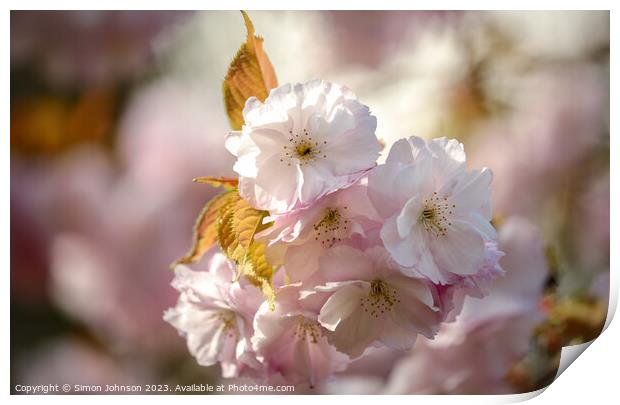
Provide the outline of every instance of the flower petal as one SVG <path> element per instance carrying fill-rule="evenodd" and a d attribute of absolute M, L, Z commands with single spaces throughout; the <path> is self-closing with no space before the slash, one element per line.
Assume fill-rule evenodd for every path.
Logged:
<path fill-rule="evenodd" d="M 321 309 L 318 319 L 320 324 L 329 330 L 335 330 L 343 320 L 351 316 L 355 312 L 360 310 L 360 299 L 368 294 L 368 283 L 353 282 L 342 285 L 336 285 L 334 282 L 329 285 L 338 289 L 329 298 Z"/>
<path fill-rule="evenodd" d="M 476 273 L 481 268 L 485 255 L 485 241 L 478 231 L 464 223 L 455 220 L 446 235 L 434 238 L 431 248 L 433 252 L 436 263 L 441 269 L 455 274 L 464 275 L 471 275 Z"/>

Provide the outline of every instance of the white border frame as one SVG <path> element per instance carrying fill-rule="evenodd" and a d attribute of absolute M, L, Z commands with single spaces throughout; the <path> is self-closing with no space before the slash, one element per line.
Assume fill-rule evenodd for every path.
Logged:
<path fill-rule="evenodd" d="M 618 295 L 618 239 L 614 231 L 618 228 L 618 216 L 611 210 L 610 307 L 605 331 L 590 345 L 585 355 L 581 356 L 555 381 L 546 389 L 527 394 L 498 396 L 425 396 L 355 397 L 355 401 L 377 400 L 390 402 L 443 404 L 450 403 L 483 404 L 490 403 L 511 403 L 531 399 L 533 403 L 585 403 L 617 398 L 615 360 L 619 359 L 620 328 L 617 322 L 611 323 L 617 305 Z M 281 10 L 348 9 L 333 1 L 317 0 L 304 4 L 278 0 L 256 2 L 239 0 L 217 1 L 178 0 L 174 2 L 135 0 L 130 2 L 117 0 L 81 2 L 73 0 L 45 1 L 18 1 L 10 0 L 4 3 L 9 6 L 1 18 L 4 38 L 2 45 L 4 55 L 10 55 L 10 9 L 91 9 L 120 9 L 201 10 L 206 8 L 216 10 L 242 9 L 253 10 Z M 412 9 L 429 10 L 441 9 L 472 10 L 494 9 L 515 10 L 539 10 L 556 9 L 560 6 L 565 10 L 610 10 L 610 37 L 614 39 L 618 20 L 614 7 L 617 2 L 598 0 L 591 0 L 587 2 L 567 1 L 560 2 L 527 0 L 498 2 L 487 0 L 418 2 L 408 1 L 383 0 L 371 2 L 354 2 L 355 9 L 400 10 Z M 243 399 L 256 403 L 287 403 L 292 400 L 301 404 L 317 400 L 342 401 L 339 395 L 322 398 L 311 396 L 238 396 L 183 396 L 183 402 L 204 404 L 206 402 L 226 403 Z M 8 142 L 10 129 L 10 56 L 1 67 L 5 83 L 2 114 L 5 129 L 1 165 L 0 179 L 4 191 L 10 190 L 10 147 Z M 611 208 L 620 206 L 617 177 L 618 173 L 619 142 L 616 135 L 610 138 L 610 155 L 616 159 L 610 159 L 611 197 Z M 6 194 L 0 200 L 2 207 L 2 238 L 0 245 L 0 256 L 10 262 L 10 200 Z M 83 403 L 83 396 L 24 396 L 14 395 L 9 398 L 10 402 Z M 610 54 L 611 90 L 610 111 L 618 111 L 614 109 L 618 87 L 614 75 L 617 64 L 617 42 L 612 40 Z M 8 280 L 10 273 L 7 265 L 1 294 L 3 298 L 2 325 L 10 325 L 10 284 Z M 9 334 L 5 332 L 1 337 L 5 363 L 2 374 L 6 396 L 10 391 L 10 378 L 9 374 L 10 356 Z M 170 401 L 170 396 L 121 396 L 117 398 L 133 402 L 165 403 Z M 106 403 L 118 399 L 107 396 L 90 396 L 87 400 L 92 403 Z M 616 126 L 612 118 L 610 125 L 610 134 L 614 134 Z"/>

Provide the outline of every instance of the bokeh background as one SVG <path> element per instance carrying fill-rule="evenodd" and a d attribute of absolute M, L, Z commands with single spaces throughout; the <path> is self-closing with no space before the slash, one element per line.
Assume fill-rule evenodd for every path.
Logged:
<path fill-rule="evenodd" d="M 176 302 L 168 265 L 190 248 L 192 224 L 203 204 L 218 191 L 190 180 L 200 175 L 232 175 L 232 157 L 225 152 L 223 141 L 228 129 L 220 87 L 228 65 L 246 35 L 239 12 L 13 11 L 11 16 L 11 360 L 11 386 L 18 384 L 186 384 L 219 382 L 219 366 L 199 368 L 172 327 L 162 322 L 162 311 Z M 487 393 L 528 391 L 552 382 L 562 346 L 596 338 L 606 317 L 609 282 L 609 12 L 314 12 L 249 12 L 282 83 L 321 78 L 349 86 L 378 118 L 377 135 L 389 146 L 398 138 L 415 135 L 428 138 L 445 135 L 463 141 L 472 167 L 488 166 L 494 171 L 493 196 L 496 224 L 502 232 L 509 276 L 490 301 L 473 303 L 462 321 L 433 346 L 422 341 L 412 355 L 380 350 L 353 364 L 348 371 L 313 392 L 336 393 Z M 509 317 L 488 311 L 504 305 L 519 307 Z"/>

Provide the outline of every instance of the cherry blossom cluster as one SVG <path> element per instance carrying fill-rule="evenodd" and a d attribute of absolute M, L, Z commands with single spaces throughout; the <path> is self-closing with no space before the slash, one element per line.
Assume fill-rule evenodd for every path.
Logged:
<path fill-rule="evenodd" d="M 234 169 L 239 176 L 238 194 L 256 209 L 268 211 L 265 222 L 271 225 L 254 237 L 266 245 L 266 256 L 274 268 L 275 308 L 266 302 L 259 290 L 242 278 L 237 281 L 235 264 L 218 251 L 211 251 L 199 270 L 177 265 L 173 287 L 181 293 L 177 305 L 163 315 L 186 338 L 190 352 L 204 367 L 220 362 L 224 377 L 246 376 L 259 379 L 314 386 L 346 368 L 349 362 L 363 355 L 369 347 L 382 346 L 404 350 L 412 349 L 418 335 L 433 339 L 442 324 L 454 320 L 466 296 L 484 297 L 492 280 L 502 274 L 496 232 L 491 223 L 490 184 L 493 176 L 488 169 L 468 170 L 463 145 L 456 140 L 443 138 L 428 141 L 415 137 L 398 140 L 391 148 L 384 164 L 376 165 L 382 148 L 376 136 L 376 119 L 348 88 L 317 79 L 303 84 L 283 85 L 273 90 L 264 102 L 250 97 L 243 112 L 245 123 L 241 131 L 229 133 L 225 146 L 236 158 Z"/>

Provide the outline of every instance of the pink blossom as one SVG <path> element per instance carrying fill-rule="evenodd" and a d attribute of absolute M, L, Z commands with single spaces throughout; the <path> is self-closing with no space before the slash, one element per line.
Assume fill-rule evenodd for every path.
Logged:
<path fill-rule="evenodd" d="M 334 333 L 329 336 L 331 342 L 341 351 L 357 358 L 373 343 L 381 343 L 389 347 L 400 349 L 408 349 L 412 347 L 419 333 L 432 339 L 439 326 L 440 314 L 435 304 L 431 286 L 425 280 L 404 276 L 397 264 L 392 261 L 387 251 L 379 246 L 363 251 L 347 246 L 339 246 L 331 249 L 320 262 L 320 271 L 326 282 L 314 288 L 317 293 L 328 293 L 329 297 L 320 310 L 319 323 Z"/>
<path fill-rule="evenodd" d="M 533 328 L 543 318 L 538 305 L 548 270 L 542 241 L 535 227 L 526 220 L 519 218 L 509 218 L 499 231 L 499 247 L 507 253 L 503 260 L 506 276 L 495 280 L 489 295 L 482 299 L 467 297 L 461 313 L 453 323 L 444 323 L 434 341 L 420 339 L 410 356 L 396 365 L 386 389 L 385 393 L 452 393 L 456 394 L 493 393 L 507 393 L 513 391 L 504 379 L 510 367 L 528 352 Z"/>
<path fill-rule="evenodd" d="M 368 108 L 357 101 L 356 96 L 346 88 L 320 80 L 315 80 L 306 83 L 293 85 L 287 84 L 273 89 L 263 104 L 252 96 L 247 100 L 243 113 L 245 121 L 242 132 L 231 132 L 226 140 L 226 148 L 238 158 L 233 168 L 240 176 L 239 188 L 241 196 L 257 208 L 270 211 L 274 214 L 288 212 L 294 209 L 307 206 L 322 196 L 353 183 L 374 165 L 381 149 L 375 134 L 376 120 L 370 113 Z"/>
<path fill-rule="evenodd" d="M 336 245 L 346 243 L 353 243 L 357 239 L 363 239 L 371 236 L 372 231 L 380 228 L 380 220 L 368 198 L 366 185 L 358 183 L 348 188 L 337 191 L 322 198 L 310 207 L 294 211 L 290 213 L 272 217 L 274 224 L 262 233 L 257 235 L 257 239 L 267 241 L 271 248 L 280 252 L 290 282 L 304 281 L 314 274 L 318 268 L 318 260 L 326 250 Z"/>
<path fill-rule="evenodd" d="M 462 143 L 444 138 L 435 139 L 427 143 L 417 136 L 395 142 L 385 164 L 377 167 L 369 176 L 369 196 L 379 214 L 385 221 L 381 230 L 381 237 L 387 250 L 400 265 L 405 267 L 406 274 L 426 276 L 436 283 L 447 284 L 455 283 L 459 278 L 474 276 L 483 271 L 487 254 L 487 243 L 496 240 L 496 232 L 491 223 L 490 183 L 492 176 L 489 169 L 466 171 L 466 161 Z"/>
<path fill-rule="evenodd" d="M 177 305 L 165 312 L 164 319 L 177 328 L 179 332 L 187 338 L 187 344 L 190 352 L 196 359 L 200 365 L 207 366 L 220 362 L 222 367 L 222 376 L 227 377 L 235 377 L 247 367 L 257 367 L 249 340 L 253 333 L 252 319 L 262 300 L 260 292 L 252 286 L 233 282 L 236 273 L 234 265 L 222 253 L 216 253 L 210 260 L 208 271 L 193 271 L 183 265 L 177 266 L 175 270 L 176 275 L 172 286 L 181 293 Z"/>
<path fill-rule="evenodd" d="M 264 303 L 259 309 L 254 320 L 255 336 L 251 339 L 258 360 L 265 365 L 269 377 L 279 376 L 285 379 L 288 383 L 295 384 L 307 383 L 311 387 L 329 378 L 336 372 L 344 370 L 349 360 L 347 356 L 339 352 L 329 342 L 326 336 L 329 332 L 317 322 L 318 308 L 314 299 L 299 300 L 299 284 L 293 284 L 279 288 L 277 294 L 275 311 L 270 310 L 268 303 Z"/>

